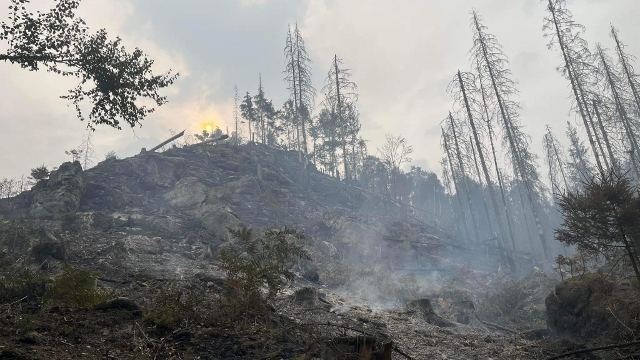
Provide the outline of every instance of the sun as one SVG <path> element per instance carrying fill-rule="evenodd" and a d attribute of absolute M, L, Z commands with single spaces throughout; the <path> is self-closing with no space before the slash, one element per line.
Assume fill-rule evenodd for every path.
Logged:
<path fill-rule="evenodd" d="M 208 124 L 206 125 L 205 126 L 205 130 L 210 133 L 210 131 L 211 133 L 213 129 L 212 125 Z"/>

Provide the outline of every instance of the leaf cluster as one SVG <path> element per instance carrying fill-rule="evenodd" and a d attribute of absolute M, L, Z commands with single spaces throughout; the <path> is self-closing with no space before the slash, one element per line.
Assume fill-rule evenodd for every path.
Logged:
<path fill-rule="evenodd" d="M 636 186 L 632 186 L 629 179 L 613 171 L 599 179 L 593 178 L 585 184 L 583 190 L 564 194 L 558 203 L 564 217 L 562 227 L 556 230 L 556 236 L 557 240 L 567 245 L 575 245 L 579 252 L 583 252 L 593 258 L 600 256 L 606 261 L 619 263 L 621 253 L 633 265 L 636 272 L 636 276 L 640 278 L 637 267 L 638 261 L 638 236 L 640 232 L 640 195 Z M 575 261 L 562 261 L 561 266 L 573 266 Z"/>
<path fill-rule="evenodd" d="M 42 66 L 48 71 L 64 76 L 79 77 L 80 83 L 62 98 L 68 100 L 76 107 L 77 116 L 82 120 L 86 120 L 80 106 L 86 99 L 92 103 L 93 107 L 88 116 L 89 120 L 88 127 L 94 129 L 94 125 L 105 124 L 121 130 L 120 120 L 133 127 L 155 110 L 146 106 L 140 106 L 136 103 L 139 97 L 151 99 L 158 107 L 166 103 L 166 98 L 157 94 L 159 90 L 173 83 L 177 76 L 169 72 L 159 75 L 154 75 L 151 69 L 154 61 L 149 59 L 139 48 L 129 53 L 122 45 L 122 39 L 110 40 L 104 28 L 92 34 L 83 19 L 76 17 L 75 13 L 81 0 L 57 0 L 54 7 L 47 12 L 29 12 L 25 6 L 28 0 L 10 0 L 8 22 L 0 22 L 0 41 L 7 42 L 8 48 L 5 54 L 0 54 L 0 60 L 9 61 L 31 71 L 38 71 Z"/>
<path fill-rule="evenodd" d="M 267 298 L 273 298 L 283 287 L 288 282 L 293 281 L 295 275 L 289 268 L 294 262 L 300 259 L 311 260 L 307 251 L 295 241 L 306 239 L 304 234 L 294 229 L 285 227 L 284 229 L 274 229 L 266 231 L 263 236 L 254 237 L 252 230 L 247 228 L 237 229 L 227 229 L 236 241 L 221 249 L 219 257 L 220 267 L 227 275 L 227 283 L 233 288 L 237 289 L 244 300 L 250 303 L 262 299 L 262 287 L 267 286 Z"/>
<path fill-rule="evenodd" d="M 43 296 L 44 303 L 49 306 L 63 306 L 74 309 L 91 307 L 107 300 L 112 297 L 111 293 L 96 287 L 97 274 L 75 269 L 67 265 L 64 265 L 62 273 L 52 280 L 45 292 Z"/>

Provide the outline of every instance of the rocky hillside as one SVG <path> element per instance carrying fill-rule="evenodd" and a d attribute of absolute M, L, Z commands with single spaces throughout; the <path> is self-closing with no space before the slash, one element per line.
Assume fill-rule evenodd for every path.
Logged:
<path fill-rule="evenodd" d="M 283 226 L 295 227 L 315 240 L 318 248 L 364 262 L 388 261 L 388 266 L 399 266 L 415 260 L 415 254 L 433 254 L 435 250 L 456 249 L 461 248 L 447 231 L 438 227 L 436 217 L 426 225 L 408 214 L 402 216 L 400 207 L 390 200 L 347 185 L 312 169 L 307 184 L 301 185 L 297 153 L 277 150 L 258 145 L 252 147 L 204 144 L 171 149 L 162 153 L 145 153 L 126 159 L 109 159 L 84 172 L 79 163 L 64 163 L 46 180 L 42 180 L 31 190 L 15 198 L 0 202 L 0 213 L 4 218 L 46 225 L 50 232 L 62 233 L 69 230 L 81 235 L 78 257 L 106 259 L 116 259 L 121 262 L 114 269 L 130 271 L 141 269 L 161 273 L 190 272 L 194 268 L 190 262 L 211 258 L 228 238 L 227 228 Z"/>
<path fill-rule="evenodd" d="M 89 358 L 127 358 L 134 353 L 146 358 L 180 358 L 188 352 L 192 358 L 351 358 L 343 354 L 356 353 L 356 358 L 431 358 L 456 359 L 460 358 L 539 359 L 573 346 L 540 339 L 545 334 L 543 300 L 555 281 L 535 271 L 527 280 L 509 285 L 517 290 L 517 297 L 497 292 L 484 295 L 487 289 L 498 289 L 510 279 L 499 269 L 498 258 L 482 248 L 458 243 L 435 215 L 424 222 L 390 199 L 338 181 L 311 168 L 307 181 L 301 181 L 297 154 L 265 147 L 200 144 L 158 153 L 142 153 L 131 158 L 106 160 L 83 172 L 79 163 L 65 163 L 26 193 L 0 202 L 0 265 L 13 269 L 18 264 L 49 276 L 61 273 L 64 262 L 78 268 L 97 272 L 100 286 L 136 302 L 108 301 L 81 312 L 46 306 L 27 294 L 0 306 L 9 315 L 1 320 L 0 355 L 10 358 L 27 358 L 35 351 L 52 360 L 82 351 Z M 228 228 L 252 227 L 257 232 L 283 226 L 293 227 L 308 235 L 303 242 L 313 261 L 301 261 L 294 266 L 295 282 L 271 304 L 273 313 L 266 320 L 248 325 L 246 314 L 236 320 L 220 299 L 226 288 L 216 260 L 220 248 L 230 241 Z M 19 292 L 0 277 L 0 286 Z M 16 343 L 32 346 L 18 351 Z M 166 301 L 176 294 L 178 302 Z M 116 307 L 120 312 L 105 312 Z"/>

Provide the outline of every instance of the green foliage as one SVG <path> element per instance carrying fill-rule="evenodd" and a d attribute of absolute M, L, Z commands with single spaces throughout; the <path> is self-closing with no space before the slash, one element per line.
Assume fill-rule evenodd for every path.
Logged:
<path fill-rule="evenodd" d="M 166 74 L 154 75 L 151 70 L 153 63 L 139 48 L 130 53 L 123 47 L 121 38 L 110 40 L 104 28 L 92 34 L 83 20 L 74 14 L 81 2 L 77 0 L 58 0 L 50 11 L 34 13 L 25 7 L 26 0 L 10 0 L 8 22 L 0 22 L 0 42 L 6 43 L 6 53 L 0 53 L 0 60 L 9 61 L 31 71 L 36 71 L 43 67 L 48 71 L 64 76 L 73 76 L 79 78 L 79 84 L 64 97 L 75 105 L 78 117 L 85 120 L 80 107 L 84 100 L 89 100 L 93 105 L 89 118 L 89 127 L 99 124 L 105 124 L 120 129 L 119 118 L 123 119 L 130 126 L 138 125 L 143 118 L 155 109 L 135 104 L 139 97 L 148 98 L 159 106 L 166 103 L 166 99 L 158 94 L 158 90 L 172 84 L 177 75 Z"/>
<path fill-rule="evenodd" d="M 238 230 L 228 229 L 231 235 L 238 241 L 222 249 L 219 256 L 220 267 L 228 276 L 228 284 L 239 291 L 243 299 L 250 304 L 258 304 L 262 298 L 261 287 L 266 286 L 268 291 L 267 298 L 273 298 L 287 282 L 294 280 L 294 274 L 289 270 L 289 266 L 299 259 L 311 260 L 307 251 L 300 245 L 296 244 L 296 240 L 301 240 L 305 238 L 304 234 L 290 228 L 267 230 L 262 237 L 253 237 L 251 229 L 244 228 Z"/>
<path fill-rule="evenodd" d="M 186 326 L 195 319 L 199 319 L 203 314 L 198 312 L 198 304 L 202 299 L 194 292 L 181 291 L 173 288 L 169 287 L 162 289 L 156 300 L 156 307 L 144 314 L 144 320 L 148 323 L 153 325 L 160 330 L 169 330 L 181 326 Z"/>
<path fill-rule="evenodd" d="M 45 165 L 42 165 L 31 170 L 31 176 L 34 180 L 39 181 L 48 178 L 50 174 L 50 172 Z"/>
<path fill-rule="evenodd" d="M 10 303 L 26 297 L 28 299 L 32 300 L 42 297 L 45 291 L 46 279 L 42 276 L 25 269 L 20 272 L 15 274 L 8 274 L 4 277 L 0 277 L 0 304 Z"/>
<path fill-rule="evenodd" d="M 640 229 L 640 197 L 637 189 L 632 186 L 630 180 L 614 172 L 599 179 L 593 179 L 585 183 L 583 191 L 571 192 L 561 197 L 559 205 L 564 217 L 562 227 L 556 231 L 556 238 L 561 242 L 568 245 L 575 245 L 579 251 L 591 254 L 590 257 L 601 255 L 605 260 L 614 261 L 623 253 L 634 269 L 636 276 L 640 279 L 639 261 L 636 237 Z"/>
<path fill-rule="evenodd" d="M 81 308 L 88 308 L 110 299 L 113 295 L 111 292 L 100 289 L 96 287 L 97 274 L 74 269 L 65 265 L 61 274 L 57 276 L 47 288 L 43 297 L 45 304 L 49 306 L 62 306 L 74 309 Z"/>

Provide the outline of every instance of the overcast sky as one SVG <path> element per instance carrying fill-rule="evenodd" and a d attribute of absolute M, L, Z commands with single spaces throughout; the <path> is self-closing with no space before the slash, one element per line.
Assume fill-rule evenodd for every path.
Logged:
<path fill-rule="evenodd" d="M 233 127 L 233 88 L 237 83 L 241 94 L 257 90 L 259 72 L 267 95 L 279 107 L 288 97 L 282 77 L 284 44 L 288 24 L 298 23 L 313 62 L 314 86 L 321 89 L 333 55 L 337 54 L 351 70 L 360 92 L 358 107 L 361 113 L 362 133 L 372 151 L 381 146 L 385 133 L 402 134 L 414 148 L 413 163 L 440 174 L 440 122 L 451 108 L 452 102 L 445 89 L 458 69 L 469 70 L 468 53 L 471 46 L 470 12 L 473 6 L 480 12 L 489 31 L 497 37 L 510 59 L 514 77 L 519 83 L 522 119 L 536 152 L 540 154 L 544 124 L 550 124 L 563 142 L 566 120 L 576 121 L 568 113 L 570 104 L 568 84 L 555 69 L 561 62 L 559 52 L 546 49 L 547 39 L 543 38 L 544 5 L 536 0 L 142 0 L 84 0 L 79 11 L 92 29 L 106 28 L 111 36 L 120 36 L 129 48 L 139 47 L 156 60 L 156 71 L 177 70 L 182 76 L 165 93 L 170 101 L 146 119 L 141 128 L 117 130 L 102 126 L 92 136 L 100 161 L 108 151 L 114 150 L 121 156 L 130 156 L 170 136 L 170 131 L 200 132 L 204 124 L 212 123 L 224 129 Z M 31 73 L 17 66 L 1 63 L 0 71 L 0 178 L 28 174 L 31 168 L 41 164 L 56 166 L 70 158 L 64 152 L 78 146 L 86 134 L 86 124 L 76 119 L 73 107 L 59 97 L 75 85 L 74 79 L 62 78 L 45 72 Z M 613 46 L 608 35 L 610 23 L 618 27 L 630 53 L 640 55 L 639 24 L 640 0 L 569 0 L 568 4 L 576 20 L 587 27 L 586 37 L 592 46 L 599 41 L 609 48 Z M 52 4 L 53 0 L 33 0 L 37 7 Z"/>

